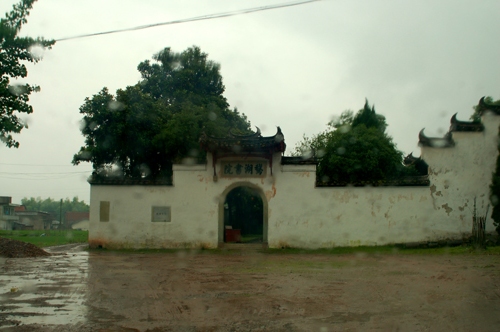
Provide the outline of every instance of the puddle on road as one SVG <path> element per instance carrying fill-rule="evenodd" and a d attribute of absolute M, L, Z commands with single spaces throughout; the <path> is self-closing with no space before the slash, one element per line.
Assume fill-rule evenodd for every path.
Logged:
<path fill-rule="evenodd" d="M 52 256 L 40 258 L 20 258 L 3 260 L 0 265 L 0 329 L 11 326 L 33 324 L 74 324 L 86 320 L 87 309 L 85 305 L 88 270 L 88 252 L 76 249 L 64 254 L 56 253 Z"/>

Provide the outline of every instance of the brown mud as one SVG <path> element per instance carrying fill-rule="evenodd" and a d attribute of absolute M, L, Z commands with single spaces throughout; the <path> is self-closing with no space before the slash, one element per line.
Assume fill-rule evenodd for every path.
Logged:
<path fill-rule="evenodd" d="M 346 254 L 342 255 L 260 253 L 256 251 L 151 253 L 147 254 L 99 251 L 85 251 L 85 245 L 48 248 L 53 256 L 33 258 L 0 258 L 0 331 L 365 331 L 500 331 L 500 256 L 470 255 Z"/>
<path fill-rule="evenodd" d="M 50 256 L 50 254 L 35 245 L 28 243 L 11 239 L 0 237 L 0 257 L 15 258 L 33 257 L 46 256 Z"/>

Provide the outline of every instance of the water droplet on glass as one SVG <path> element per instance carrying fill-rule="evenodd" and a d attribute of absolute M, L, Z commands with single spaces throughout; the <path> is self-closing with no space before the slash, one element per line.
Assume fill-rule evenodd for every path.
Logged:
<path fill-rule="evenodd" d="M 115 101 L 110 101 L 108 104 L 108 108 L 113 111 L 117 111 L 122 110 L 126 107 L 125 106 L 123 103 L 113 100 Z"/>
<path fill-rule="evenodd" d="M 214 121 L 217 119 L 217 116 L 215 112 L 211 111 L 212 112 L 209 112 L 208 116 L 209 120 Z"/>
<path fill-rule="evenodd" d="M 32 58 L 37 61 L 41 60 L 43 57 L 45 50 L 43 46 L 39 44 L 34 44 L 28 48 L 28 50 Z"/>
<path fill-rule="evenodd" d="M 143 195 L 144 196 L 142 193 L 138 192 L 134 192 L 133 194 L 133 198 L 138 200 L 143 199 Z"/>
<path fill-rule="evenodd" d="M 441 148 L 446 147 L 447 143 L 444 139 L 438 139 L 440 140 L 435 140 L 431 141 L 431 146 L 437 148 Z"/>
<path fill-rule="evenodd" d="M 337 154 L 341 155 L 345 154 L 346 150 L 344 147 L 340 147 L 338 148 L 337 149 Z"/>
<path fill-rule="evenodd" d="M 82 120 L 79 121 L 79 130 L 81 131 L 85 129 L 87 125 L 87 122 L 86 121 L 82 119 Z"/>
<path fill-rule="evenodd" d="M 233 152 L 237 153 L 241 152 L 241 146 L 237 145 L 233 145 L 232 148 Z"/>
<path fill-rule="evenodd" d="M 310 159 L 313 155 L 313 151 L 309 149 L 305 150 L 302 151 L 302 156 L 300 156 L 304 159 Z"/>
<path fill-rule="evenodd" d="M 149 167 L 145 164 L 144 163 L 140 165 L 139 168 L 142 177 L 146 177 L 150 175 L 151 172 Z"/>
<path fill-rule="evenodd" d="M 350 131 L 351 130 L 351 126 L 349 125 L 344 125 L 338 128 L 338 130 L 342 133 L 346 133 Z"/>
<path fill-rule="evenodd" d="M 188 155 L 191 157 L 196 158 L 199 154 L 199 150 L 197 149 L 192 149 L 190 150 Z"/>
<path fill-rule="evenodd" d="M 496 206 L 498 204 L 499 200 L 498 196 L 494 195 L 493 194 L 490 198 L 490 200 L 493 206 Z"/>
<path fill-rule="evenodd" d="M 16 85 L 9 85 L 8 88 L 9 92 L 14 95 L 18 96 L 23 95 L 28 93 L 28 89 L 26 85 L 18 84 L 14 84 Z"/>
<path fill-rule="evenodd" d="M 81 151 L 79 154 L 79 158 L 83 160 L 90 160 L 91 158 L 91 152 L 87 151 Z"/>
<path fill-rule="evenodd" d="M 191 157 L 187 157 L 182 159 L 182 164 L 187 165 L 194 165 L 196 163 L 196 159 Z"/>
<path fill-rule="evenodd" d="M 35 282 L 31 281 L 26 281 L 25 283 L 21 285 L 21 289 L 23 292 L 24 293 L 34 293 L 36 292 L 38 287 L 37 286 Z"/>
<path fill-rule="evenodd" d="M 316 153 L 316 157 L 321 158 L 325 155 L 325 150 L 323 149 L 319 149 Z"/>
<path fill-rule="evenodd" d="M 181 65 L 180 61 L 176 61 L 172 62 L 172 68 L 173 70 L 177 70 L 181 69 Z"/>

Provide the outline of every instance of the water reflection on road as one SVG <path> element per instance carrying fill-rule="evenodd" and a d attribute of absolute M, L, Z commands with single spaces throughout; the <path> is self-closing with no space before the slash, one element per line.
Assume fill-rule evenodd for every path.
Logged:
<path fill-rule="evenodd" d="M 6 259 L 0 257 L 0 329 L 31 324 L 51 325 L 66 324 L 77 324 L 86 320 L 87 310 L 85 304 L 87 290 L 88 262 L 89 252 L 81 250 L 88 245 L 74 245 L 61 248 L 57 247 L 47 249 L 54 255 L 47 257 Z"/>

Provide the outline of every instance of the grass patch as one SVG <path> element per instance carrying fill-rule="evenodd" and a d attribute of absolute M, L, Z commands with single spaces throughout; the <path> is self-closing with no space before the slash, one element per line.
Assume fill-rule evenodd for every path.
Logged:
<path fill-rule="evenodd" d="M 16 240 L 33 244 L 39 247 L 44 247 L 61 245 L 73 243 L 83 243 L 88 241 L 88 231 L 78 230 L 0 230 L 0 237 Z"/>
<path fill-rule="evenodd" d="M 500 255 L 500 246 L 493 246 L 483 250 L 476 250 L 470 246 L 445 247 L 433 248 L 402 248 L 395 246 L 359 246 L 355 247 L 340 247 L 316 249 L 310 250 L 294 248 L 276 249 L 268 249 L 262 252 L 273 254 L 326 254 L 331 255 L 354 254 L 362 253 L 363 254 L 371 254 L 375 255 L 380 254 L 398 254 L 421 255 L 433 255 L 456 254 L 496 255 Z"/>
<path fill-rule="evenodd" d="M 408 255 L 444 255 L 448 254 L 457 255 L 463 254 L 464 255 L 500 255 L 500 246 L 495 246 L 489 247 L 485 250 L 476 250 L 469 246 L 446 247 L 434 248 L 402 248 L 395 246 L 360 246 L 356 247 L 340 247 L 316 249 L 284 248 L 286 249 L 262 249 L 255 251 L 262 254 L 297 255 L 304 254 L 345 255 L 354 254 L 377 255 L 395 255 L 399 254 Z M 104 251 L 124 253 L 145 254 L 166 254 L 185 253 L 189 255 L 198 254 L 235 255 L 241 255 L 242 251 L 238 249 L 200 249 L 178 248 L 173 248 L 169 249 L 89 249 L 92 251 Z M 77 242 L 86 242 L 84 241 L 74 241 Z M 0 230 L 0 237 L 2 235 Z"/>

